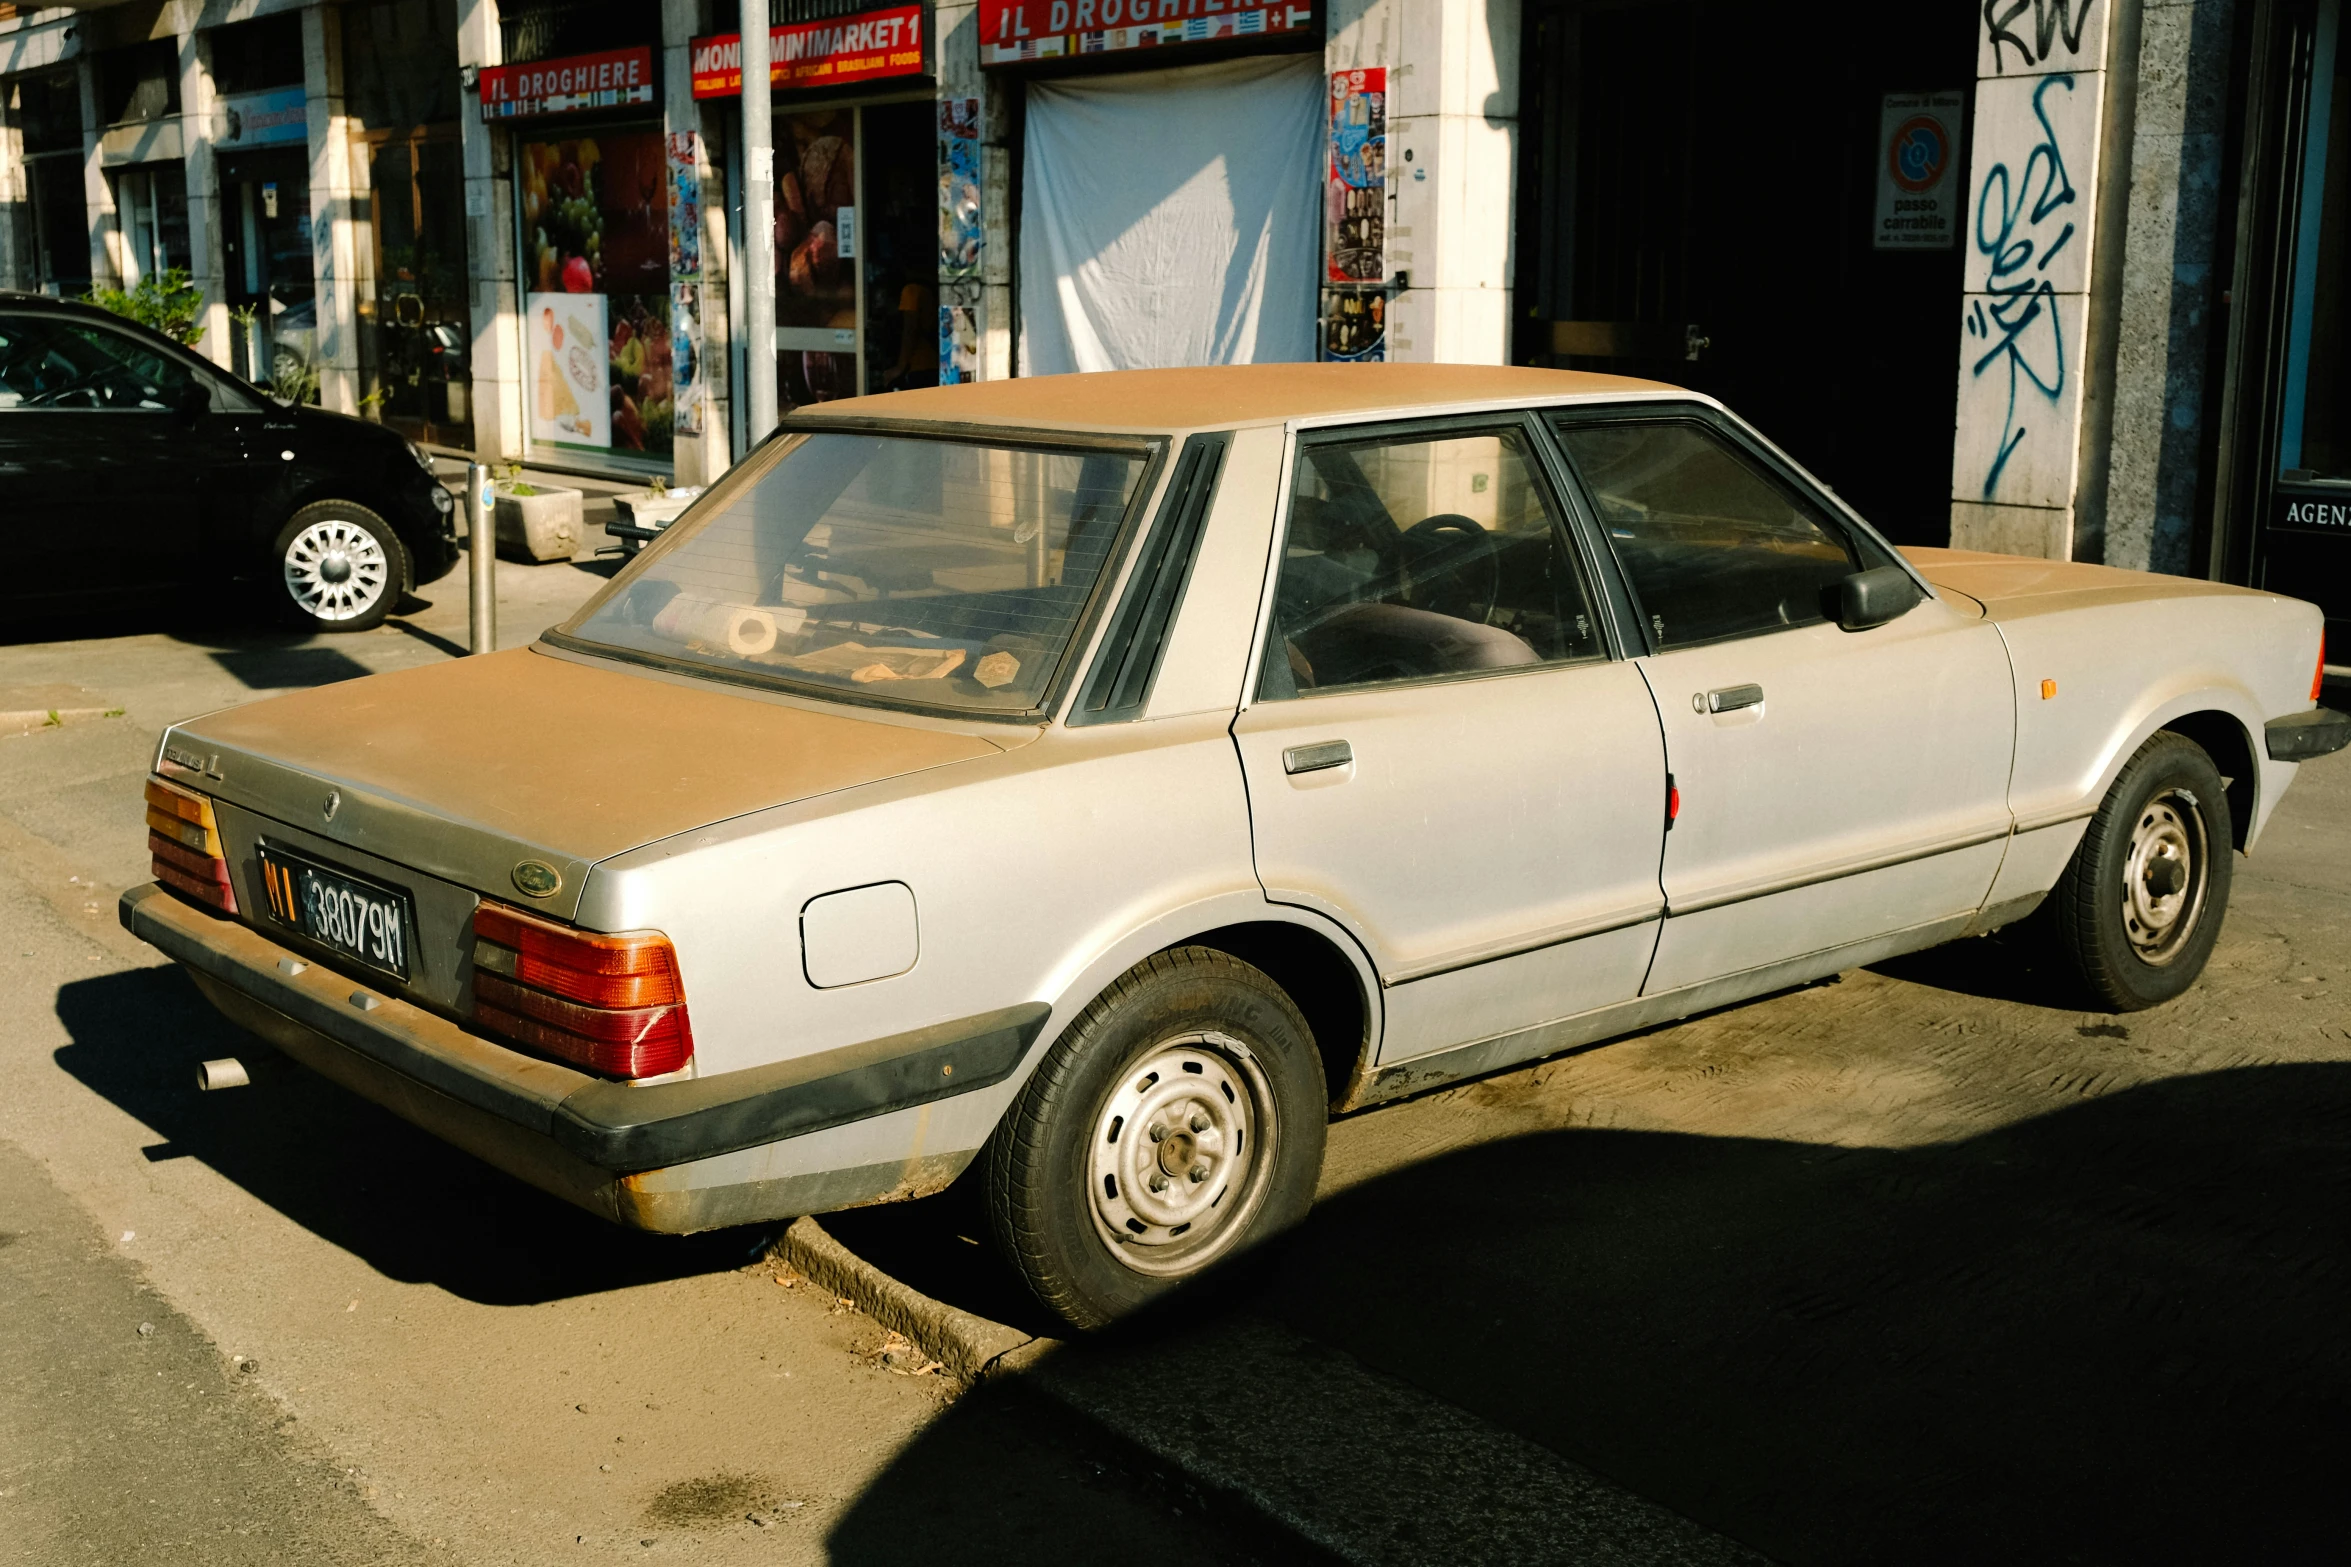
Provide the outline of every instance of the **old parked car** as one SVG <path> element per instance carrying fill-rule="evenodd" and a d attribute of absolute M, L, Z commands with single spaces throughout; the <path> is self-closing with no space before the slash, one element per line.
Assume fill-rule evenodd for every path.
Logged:
<path fill-rule="evenodd" d="M 1306 1212 L 1330 1115 L 2015 921 L 2047 903 L 2045 938 L 2109 1006 L 2154 1005 L 2194 982 L 2221 927 L 2234 852 L 2252 846 L 2301 759 L 2341 747 L 2351 724 L 2315 704 L 2319 613 L 2280 595 L 2048 561 L 1893 547 L 1723 408 L 1667 386 L 1545 371 L 1428 366 L 1291 366 L 1075 376 L 910 392 L 800 412 L 571 619 L 530 647 L 261 701 L 168 730 L 148 789 L 157 883 L 126 894 L 121 916 L 256 1035 L 484 1159 L 625 1225 L 678 1233 L 936 1192 L 979 1159 L 997 1240 L 1041 1302 L 1081 1327 L 1108 1323 Z"/>
<path fill-rule="evenodd" d="M 12 566 L 0 591 L 0 627 L 129 604 L 169 604 L 235 577 L 263 582 L 286 621 L 313 632 L 360 631 L 379 624 L 407 590 L 444 575 L 457 561 L 453 501 L 421 449 L 378 424 L 272 398 L 159 333 L 89 305 L 0 291 L 0 509 L 12 522 Z"/>

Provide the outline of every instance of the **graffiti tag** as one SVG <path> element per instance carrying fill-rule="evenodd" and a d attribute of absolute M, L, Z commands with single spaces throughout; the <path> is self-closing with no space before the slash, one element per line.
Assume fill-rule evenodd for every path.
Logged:
<path fill-rule="evenodd" d="M 2077 54 L 2093 0 L 1983 0 L 1982 17 L 1992 51 L 1995 73 L 2004 72 L 2003 47 L 2014 47 L 2028 68 L 2050 59 L 2052 40 L 2061 37 L 2068 55 Z M 2010 27 L 2029 10 L 2033 13 L 2031 42 Z"/>
<path fill-rule="evenodd" d="M 2029 389 L 2054 409 L 2066 382 L 2064 331 L 2047 269 L 2075 237 L 2076 226 L 2062 211 L 2077 200 L 2045 101 L 2053 90 L 2075 91 L 2075 77 L 2061 73 L 2044 78 L 2034 89 L 2031 106 L 2042 135 L 2014 174 L 2006 162 L 1994 164 L 1984 173 L 1975 215 L 1973 242 L 1989 263 L 1985 292 L 1991 303 L 1972 302 L 1965 326 L 1967 334 L 1989 344 L 1971 368 L 1975 377 L 2000 367 L 2008 374 L 2008 399 L 2000 443 L 1983 481 L 1983 498 L 1990 500 L 2009 461 L 2030 431 L 2019 419 L 2019 403 Z"/>

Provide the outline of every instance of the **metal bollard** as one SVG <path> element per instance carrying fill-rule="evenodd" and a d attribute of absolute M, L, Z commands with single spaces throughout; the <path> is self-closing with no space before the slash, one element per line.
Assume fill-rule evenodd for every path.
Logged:
<path fill-rule="evenodd" d="M 494 516 L 488 465 L 477 462 L 468 464 L 468 500 L 469 642 L 471 654 L 481 654 L 496 651 L 495 555 L 496 551 Z"/>

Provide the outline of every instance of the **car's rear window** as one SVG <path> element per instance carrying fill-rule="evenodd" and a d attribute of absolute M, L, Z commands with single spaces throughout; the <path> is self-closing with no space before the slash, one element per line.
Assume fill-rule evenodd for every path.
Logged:
<path fill-rule="evenodd" d="M 562 629 L 567 639 L 770 681 L 917 707 L 1003 713 L 1031 711 L 1042 704 L 1111 557 L 1148 459 L 1141 450 L 1085 450 L 821 430 L 791 436 L 782 455 L 750 484 L 716 495 Z"/>

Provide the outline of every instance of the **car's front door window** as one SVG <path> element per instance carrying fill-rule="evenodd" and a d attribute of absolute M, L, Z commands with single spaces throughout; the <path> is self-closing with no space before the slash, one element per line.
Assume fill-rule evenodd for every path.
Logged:
<path fill-rule="evenodd" d="M 1331 689 L 1597 657 L 1602 651 L 1583 581 L 1533 465 L 1523 429 L 1501 429 L 1405 439 L 1327 440 L 1301 445 L 1270 637 L 1259 690 L 1261 700 Z"/>
<path fill-rule="evenodd" d="M 0 326 L 0 409 L 22 410 L 159 411 L 182 407 L 190 389 L 202 384 L 189 367 L 126 334 L 80 320 L 41 321 L 17 317 Z"/>
<path fill-rule="evenodd" d="M 1661 651 L 1821 622 L 1828 615 L 1826 595 L 1863 564 L 1845 535 L 1812 506 L 1777 483 L 1715 431 L 1691 421 L 1616 421 L 1561 427 L 1560 435 L 1640 604 L 1654 648 Z"/>

